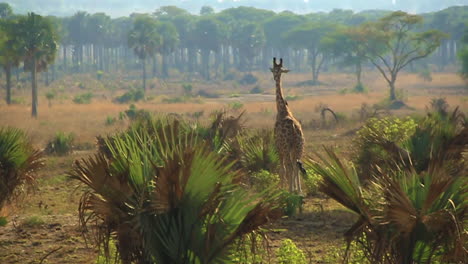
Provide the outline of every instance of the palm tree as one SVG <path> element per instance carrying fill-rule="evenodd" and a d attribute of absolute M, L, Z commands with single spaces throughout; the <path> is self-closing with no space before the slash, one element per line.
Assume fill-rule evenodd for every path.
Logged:
<path fill-rule="evenodd" d="M 41 153 L 33 148 L 26 135 L 24 132 L 18 129 L 10 128 L 0 129 L 0 211 L 6 203 L 10 202 L 19 194 L 19 190 L 23 189 L 21 186 L 34 183 L 35 177 L 35 171 L 43 165 L 41 157 Z"/>
<path fill-rule="evenodd" d="M 466 263 L 468 259 L 466 248 L 467 236 L 463 231 L 468 205 L 466 201 L 467 194 L 466 167 L 463 155 L 468 150 L 468 127 L 459 112 L 455 110 L 452 114 L 442 116 L 438 113 L 433 113 L 420 122 L 412 135 L 402 143 L 396 144 L 387 140 L 383 134 L 370 133 L 373 144 L 382 150 L 373 154 L 381 155 L 380 160 L 385 157 L 386 162 L 375 166 L 380 167 L 372 173 L 372 181 L 362 181 L 362 175 L 352 167 L 341 161 L 331 150 L 327 149 L 328 158 L 319 157 L 320 163 L 310 160 L 307 163 L 315 172 L 323 177 L 322 191 L 356 214 L 358 219 L 352 227 L 345 234 L 348 242 L 355 241 L 362 246 L 370 263 L 402 264 L 429 263 L 436 261 L 443 263 Z"/>
<path fill-rule="evenodd" d="M 12 40 L 12 37 L 14 33 L 16 21 L 12 20 L 2 20 L 0 26 L 0 30 L 3 34 L 0 40 L 0 64 L 3 68 L 6 76 L 6 103 L 9 104 L 11 103 L 11 73 L 12 69 L 18 67 L 20 62 L 20 58 L 18 53 L 17 48 Z"/>
<path fill-rule="evenodd" d="M 86 160 L 78 162 L 70 177 L 78 180 L 91 187 L 91 191 L 83 196 L 80 214 L 84 226 L 96 220 L 100 227 L 94 230 L 102 233 L 97 235 L 100 244 L 107 247 L 111 236 L 116 243 L 123 264 L 132 263 L 231 263 L 230 257 L 235 249 L 235 242 L 270 221 L 281 217 L 282 211 L 278 197 L 268 194 L 250 195 L 245 189 L 234 183 L 241 175 L 231 168 L 232 164 L 227 164 L 219 154 L 211 150 L 207 143 L 197 136 L 193 127 L 177 120 L 162 119 L 138 122 L 126 132 L 106 138 L 99 154 Z"/>
<path fill-rule="evenodd" d="M 57 49 L 57 36 L 54 28 L 52 22 L 48 19 L 34 13 L 28 13 L 28 15 L 20 17 L 16 25 L 16 30 L 14 36 L 12 37 L 14 45 L 17 45 L 19 54 L 24 62 L 25 71 L 26 70 L 31 72 L 32 94 L 32 116 L 36 118 L 37 116 L 38 95 L 37 86 L 37 73 L 46 70 L 48 65 L 49 64 L 54 62 Z"/>
<path fill-rule="evenodd" d="M 129 46 L 133 49 L 135 53 L 142 62 L 142 70 L 143 88 L 146 92 L 146 59 L 155 55 L 161 43 L 161 38 L 157 31 L 157 24 L 155 20 L 148 16 L 140 16 L 136 18 L 133 27 L 133 29 L 129 32 L 128 39 Z"/>

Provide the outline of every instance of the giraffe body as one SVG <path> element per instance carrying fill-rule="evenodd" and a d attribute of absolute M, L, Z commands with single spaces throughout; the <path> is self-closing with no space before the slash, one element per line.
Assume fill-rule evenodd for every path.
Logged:
<path fill-rule="evenodd" d="M 272 71 L 276 86 L 276 94 L 277 116 L 274 129 L 275 137 L 275 142 L 278 152 L 280 160 L 280 177 L 283 184 L 287 182 L 289 186 L 289 191 L 292 192 L 302 193 L 299 171 L 299 166 L 304 150 L 304 138 L 301 125 L 294 117 L 288 106 L 286 101 L 284 100 L 281 81 L 281 73 L 286 73 L 289 71 L 282 67 L 282 58 L 279 64 L 276 63 L 276 58 L 274 58 Z"/>

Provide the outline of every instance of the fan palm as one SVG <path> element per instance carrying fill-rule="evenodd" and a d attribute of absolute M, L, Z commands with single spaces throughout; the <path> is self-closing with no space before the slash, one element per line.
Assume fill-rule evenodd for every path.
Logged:
<path fill-rule="evenodd" d="M 414 133 L 404 142 L 397 144 L 375 134 L 372 142 L 384 152 L 387 161 L 379 166 L 375 165 L 370 181 L 364 183 L 359 180 L 363 178 L 355 169 L 344 164 L 331 150 L 325 149 L 329 158 L 319 157 L 321 164 L 308 159 L 307 163 L 315 172 L 323 177 L 323 182 L 320 187 L 322 191 L 358 215 L 358 221 L 345 233 L 349 243 L 354 240 L 362 243 L 370 263 L 401 263 L 405 264 L 418 263 L 431 263 L 436 260 L 446 263 L 466 263 L 468 259 L 468 251 L 466 247 L 468 236 L 463 226 L 468 210 L 466 168 L 463 155 L 468 149 L 468 131 L 461 114 L 456 110 L 450 115 L 443 116 L 431 114 L 419 123 Z"/>
<path fill-rule="evenodd" d="M 38 94 L 37 87 L 37 73 L 47 69 L 47 65 L 54 62 L 57 49 L 57 36 L 53 24 L 49 19 L 33 13 L 28 13 L 28 15 L 19 18 L 15 26 L 15 33 L 12 37 L 12 41 L 17 47 L 20 55 L 24 62 L 25 71 L 26 70 L 31 72 L 32 94 L 32 116 L 37 117 Z"/>
<path fill-rule="evenodd" d="M 143 88 L 146 92 L 146 59 L 155 55 L 157 51 L 160 47 L 162 41 L 160 36 L 157 31 L 157 24 L 155 20 L 148 16 L 140 16 L 136 18 L 134 23 L 133 28 L 129 33 L 128 38 L 128 42 L 129 46 L 133 49 L 135 53 L 142 62 L 142 70 Z"/>
<path fill-rule="evenodd" d="M 22 186 L 34 183 L 35 175 L 35 171 L 42 166 L 41 152 L 34 150 L 25 133 L 20 130 L 11 128 L 4 128 L 0 130 L 0 209 L 7 203 L 12 201 L 20 192 Z"/>
<path fill-rule="evenodd" d="M 98 242 L 108 248 L 109 238 L 113 237 L 116 242 L 120 257 L 124 263 L 229 263 L 235 240 L 265 224 L 270 220 L 282 216 L 278 198 L 264 193 L 253 197 L 233 182 L 240 176 L 239 172 L 233 171 L 219 155 L 211 151 L 209 146 L 177 120 L 161 119 L 143 129 L 134 128 L 110 140 L 106 139 L 107 156 L 101 153 L 91 158 L 77 162 L 74 170 L 70 175 L 92 188 L 83 196 L 80 207 L 81 222 L 84 226 L 92 222 L 98 223 L 97 236 Z"/>

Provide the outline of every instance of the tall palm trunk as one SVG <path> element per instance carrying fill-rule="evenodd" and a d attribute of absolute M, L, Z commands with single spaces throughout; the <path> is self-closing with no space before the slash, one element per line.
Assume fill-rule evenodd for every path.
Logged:
<path fill-rule="evenodd" d="M 36 59 L 33 55 L 32 62 L 31 70 L 32 86 L 32 117 L 37 118 L 37 112 L 38 100 L 37 81 L 37 70 Z"/>
<path fill-rule="evenodd" d="M 146 59 L 145 57 L 142 61 L 142 68 L 143 74 L 142 72 L 143 84 L 143 88 L 146 93 Z"/>
<path fill-rule="evenodd" d="M 8 65 L 7 64 L 5 68 L 4 66 L 4 69 L 6 77 L 6 102 L 8 105 L 11 104 L 11 67 Z"/>

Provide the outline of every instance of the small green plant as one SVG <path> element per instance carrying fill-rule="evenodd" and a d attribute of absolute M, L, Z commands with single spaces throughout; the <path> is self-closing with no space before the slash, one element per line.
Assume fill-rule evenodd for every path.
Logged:
<path fill-rule="evenodd" d="M 369 260 L 366 257 L 364 250 L 356 242 L 352 242 L 348 249 L 348 255 L 345 263 L 350 264 L 370 264 Z M 334 246 L 329 248 L 327 254 L 324 258 L 325 263 L 342 263 L 346 256 L 347 246 L 344 244 L 340 246 Z"/>
<path fill-rule="evenodd" d="M 258 86 L 256 86 L 250 90 L 250 94 L 259 94 L 263 93 L 263 90 L 259 87 L 261 86 L 256 85 Z"/>
<path fill-rule="evenodd" d="M 190 84 L 187 83 L 183 84 L 182 83 L 183 92 L 184 90 L 184 95 L 189 96 L 191 96 L 193 88 L 194 87 Z"/>
<path fill-rule="evenodd" d="M 115 124 L 117 120 L 117 118 L 111 116 L 107 116 L 106 118 L 105 125 L 107 126 L 111 126 Z"/>
<path fill-rule="evenodd" d="M 357 93 L 367 93 L 368 91 L 367 87 L 362 84 L 363 83 L 358 83 L 357 85 L 353 87 L 352 92 Z"/>
<path fill-rule="evenodd" d="M 270 188 L 277 187 L 280 181 L 279 176 L 278 174 L 270 173 L 269 171 L 265 170 L 261 170 L 259 171 L 251 174 L 251 185 L 258 191 L 263 191 L 266 189 Z"/>
<path fill-rule="evenodd" d="M 56 96 L 56 92 L 54 91 L 48 91 L 45 96 L 46 96 L 46 97 L 48 101 L 48 106 L 51 107 L 52 105 L 52 101 L 55 97 Z"/>
<path fill-rule="evenodd" d="M 230 257 L 230 263 L 243 264 L 252 264 L 267 263 L 268 253 L 264 246 L 265 242 L 263 237 L 255 232 L 247 235 L 241 239 L 237 242 L 236 250 Z"/>
<path fill-rule="evenodd" d="M 244 105 L 243 103 L 239 102 L 235 101 L 237 102 L 233 102 L 229 104 L 229 107 L 233 110 L 237 110 L 241 109 Z"/>
<path fill-rule="evenodd" d="M 280 246 L 277 251 L 277 260 L 279 264 L 305 264 L 307 263 L 306 256 L 302 250 L 298 248 L 294 242 L 290 239 L 286 239 L 284 240 L 283 240 Z"/>
<path fill-rule="evenodd" d="M 131 104 L 128 110 L 125 110 L 125 114 L 127 118 L 133 121 L 139 119 L 146 119 L 150 117 L 150 113 L 147 111 L 143 109 L 137 109 L 135 105 L 133 104 Z"/>
<path fill-rule="evenodd" d="M 78 95 L 77 95 L 73 98 L 73 102 L 77 104 L 90 104 L 93 96 L 94 95 L 90 92 L 82 94 Z"/>
<path fill-rule="evenodd" d="M 175 103 L 183 103 L 187 101 L 185 97 L 179 96 L 175 96 L 177 97 L 163 98 L 162 101 L 164 103 L 172 104 Z"/>
<path fill-rule="evenodd" d="M 241 96 L 237 93 L 233 93 L 229 95 L 229 98 L 237 98 Z"/>
<path fill-rule="evenodd" d="M 288 191 L 283 191 L 282 196 L 286 204 L 284 210 L 285 215 L 289 216 L 290 217 L 294 216 L 298 213 L 302 212 L 303 204 L 303 196 L 299 195 L 299 194 L 287 192 Z"/>
<path fill-rule="evenodd" d="M 427 67 L 425 67 L 421 69 L 418 72 L 418 77 L 419 77 L 425 81 L 428 82 L 432 82 L 432 77 L 430 69 Z"/>
<path fill-rule="evenodd" d="M 96 76 L 97 80 L 101 80 L 104 74 L 104 72 L 100 70 L 99 69 L 96 73 Z"/>
<path fill-rule="evenodd" d="M 322 177 L 311 170 L 307 170 L 307 174 L 305 176 L 304 174 L 303 181 L 304 185 L 306 194 L 309 195 L 317 195 L 319 191 L 319 186 L 322 180 Z"/>
<path fill-rule="evenodd" d="M 8 222 L 6 217 L 0 217 L 0 227 L 6 226 Z"/>
<path fill-rule="evenodd" d="M 340 95 L 344 95 L 350 92 L 349 91 L 347 88 L 343 88 L 338 91 L 338 92 Z"/>
<path fill-rule="evenodd" d="M 288 95 L 285 97 L 286 101 L 291 101 L 300 100 L 301 98 L 300 96 L 296 95 Z"/>
<path fill-rule="evenodd" d="M 71 153 L 73 148 L 74 135 L 71 133 L 60 132 L 62 131 L 56 133 L 53 139 L 47 144 L 46 148 L 46 152 L 51 154 L 64 155 Z"/>
<path fill-rule="evenodd" d="M 34 215 L 27 218 L 23 221 L 22 225 L 28 227 L 36 227 L 44 224 L 45 222 L 42 217 L 35 215 Z"/>
<path fill-rule="evenodd" d="M 124 103 L 136 102 L 141 100 L 144 99 L 144 91 L 141 89 L 133 89 L 129 91 L 128 91 L 122 95 L 115 98 L 114 100 L 115 102 L 123 104 Z"/>

